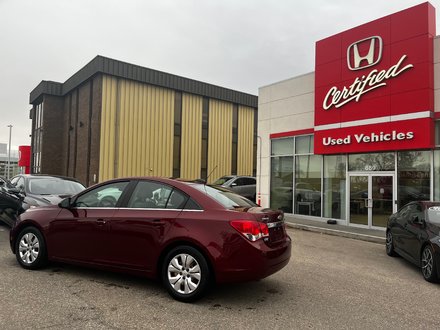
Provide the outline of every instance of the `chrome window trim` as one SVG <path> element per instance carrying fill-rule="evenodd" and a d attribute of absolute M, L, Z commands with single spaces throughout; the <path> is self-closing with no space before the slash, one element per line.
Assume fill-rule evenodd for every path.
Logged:
<path fill-rule="evenodd" d="M 75 207 L 75 209 L 79 209 L 90 210 L 90 209 L 97 210 L 107 210 L 111 209 L 116 210 L 147 210 L 152 211 L 150 210 L 165 211 L 177 211 L 179 212 L 184 211 L 189 212 L 187 211 L 200 212 L 204 212 L 204 210 L 183 209 L 176 209 L 156 208 L 133 208 L 123 207 L 119 208 L 103 207 Z"/>

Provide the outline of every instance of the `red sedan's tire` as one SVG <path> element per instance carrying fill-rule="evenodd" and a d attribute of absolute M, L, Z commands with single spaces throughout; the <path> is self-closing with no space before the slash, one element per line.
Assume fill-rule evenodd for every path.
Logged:
<path fill-rule="evenodd" d="M 18 236 L 16 242 L 15 252 L 17 261 L 23 268 L 32 270 L 40 268 L 47 264 L 47 253 L 45 241 L 43 236 L 37 228 L 29 226 L 23 229 Z"/>
<path fill-rule="evenodd" d="M 171 250 L 166 256 L 163 263 L 161 275 L 163 283 L 170 295 L 175 299 L 184 302 L 192 302 L 202 297 L 206 292 L 209 286 L 211 275 L 206 259 L 197 249 L 189 246 L 180 246 Z"/>

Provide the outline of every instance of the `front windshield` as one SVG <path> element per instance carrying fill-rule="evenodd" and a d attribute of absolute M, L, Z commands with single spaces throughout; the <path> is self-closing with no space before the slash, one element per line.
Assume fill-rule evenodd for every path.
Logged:
<path fill-rule="evenodd" d="M 73 195 L 78 193 L 85 189 L 83 185 L 75 181 L 60 179 L 62 178 L 34 178 L 29 180 L 28 187 L 29 193 L 37 195 Z"/>
<path fill-rule="evenodd" d="M 244 207 L 254 207 L 258 205 L 247 199 L 230 191 L 216 187 L 208 186 L 210 185 L 195 184 L 193 187 L 205 193 L 214 199 L 221 204 L 226 208 L 230 209 Z"/>
<path fill-rule="evenodd" d="M 440 225 L 440 206 L 432 206 L 428 208 L 427 213 L 427 217 L 426 221 L 433 224 Z"/>

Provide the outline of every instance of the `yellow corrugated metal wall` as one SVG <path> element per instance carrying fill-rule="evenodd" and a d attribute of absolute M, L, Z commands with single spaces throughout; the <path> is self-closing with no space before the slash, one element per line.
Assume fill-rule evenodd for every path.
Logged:
<path fill-rule="evenodd" d="M 101 181 L 116 177 L 149 175 L 150 176 L 172 176 L 173 139 L 174 135 L 174 91 L 127 80 L 104 76 L 103 81 L 103 99 L 101 121 L 100 175 L 99 180 Z"/>
<path fill-rule="evenodd" d="M 210 100 L 209 105 L 209 121 L 208 144 L 208 167 L 207 172 L 209 176 L 208 182 L 211 183 L 220 177 L 231 173 L 232 149 L 232 130 L 233 108 L 232 103 L 215 100 Z"/>
<path fill-rule="evenodd" d="M 253 145 L 254 141 L 254 109 L 249 107 L 239 106 L 238 111 L 238 125 L 237 168 L 237 175 L 253 175 L 253 156 L 254 150 Z"/>
<path fill-rule="evenodd" d="M 200 178 L 201 168 L 202 129 L 202 116 L 203 98 L 201 97 L 188 94 L 183 94 L 182 99 L 182 120 L 181 125 L 182 129 L 181 134 L 181 168 L 180 177 L 186 179 L 191 179 L 189 180 Z"/>
<path fill-rule="evenodd" d="M 101 123 L 100 134 L 100 150 L 99 173 L 99 181 L 101 181 L 115 177 L 115 148 L 116 136 L 115 127 L 117 103 L 117 79 L 114 78 L 104 77 L 103 81 L 102 98 Z"/>

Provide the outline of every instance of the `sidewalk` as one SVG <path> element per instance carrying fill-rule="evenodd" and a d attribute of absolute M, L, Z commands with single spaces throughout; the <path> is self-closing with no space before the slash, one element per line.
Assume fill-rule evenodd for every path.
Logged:
<path fill-rule="evenodd" d="M 385 235 L 385 231 L 372 229 L 359 228 L 350 226 L 342 225 L 332 225 L 325 222 L 311 220 L 301 219 L 295 217 L 290 215 L 285 215 L 285 219 L 287 227 L 321 233 L 325 234 L 345 237 L 355 239 L 367 241 L 375 243 L 384 244 L 386 240 Z"/>

